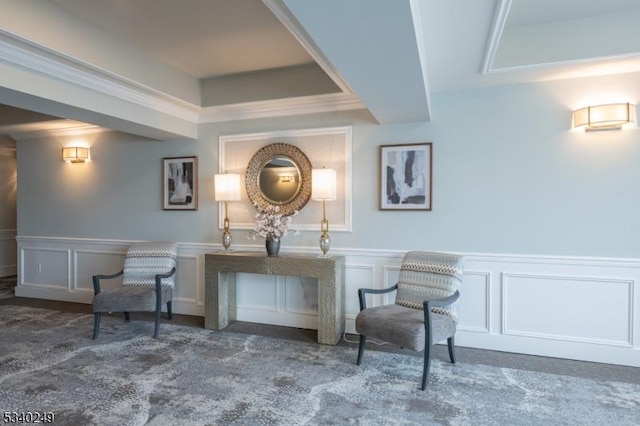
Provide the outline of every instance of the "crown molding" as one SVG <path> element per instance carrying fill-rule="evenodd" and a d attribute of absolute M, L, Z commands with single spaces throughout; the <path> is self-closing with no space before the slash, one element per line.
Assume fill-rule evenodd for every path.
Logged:
<path fill-rule="evenodd" d="M 296 36 L 311 53 L 314 58 L 344 92 L 319 95 L 250 102 L 208 107 L 202 107 L 189 103 L 106 70 L 81 61 L 0 28 L 0 61 L 7 62 L 70 84 L 83 87 L 197 124 L 294 115 L 362 109 L 366 109 L 365 105 L 348 87 L 327 60 L 311 46 L 312 42 Z M 55 121 L 48 124 L 40 123 L 0 127 L 0 133 L 6 133 L 17 139 L 27 139 L 50 135 L 66 136 L 72 134 L 93 133 L 107 130 L 103 128 L 82 123 L 61 125 L 65 120 Z M 269 4 L 276 2 L 265 0 Z"/>
<path fill-rule="evenodd" d="M 414 27 L 414 32 L 416 39 L 416 43 L 424 87 L 427 109 L 428 121 L 431 121 L 432 112 L 431 103 L 431 93 L 428 76 L 428 67 L 426 50 L 424 41 L 424 32 L 421 17 L 421 4 L 419 0 L 410 0 L 410 5 L 412 20 Z"/>
<path fill-rule="evenodd" d="M 499 0 L 496 6 L 490 34 L 486 47 L 481 71 L 484 75 L 493 72 L 493 64 L 504 30 L 509 13 L 512 4 L 512 0 Z"/>
<path fill-rule="evenodd" d="M 61 119 L 59 120 L 54 120 L 39 122 L 0 126 L 0 134 L 6 134 L 16 140 L 22 140 L 49 137 L 61 137 L 76 136 L 106 132 L 111 130 L 99 126 L 71 120 Z"/>
<path fill-rule="evenodd" d="M 79 60 L 63 53 L 27 39 L 4 29 L 0 28 L 0 60 L 14 64 L 34 72 L 78 86 L 82 87 L 127 101 L 154 110 L 192 122 L 197 124 L 198 114 L 200 107 L 109 71 Z"/>
<path fill-rule="evenodd" d="M 360 109 L 366 109 L 366 107 L 358 97 L 352 94 L 337 93 L 309 96 L 242 103 L 209 107 L 203 108 L 200 117 L 200 123 L 209 123 L 250 119 L 297 115 Z"/>

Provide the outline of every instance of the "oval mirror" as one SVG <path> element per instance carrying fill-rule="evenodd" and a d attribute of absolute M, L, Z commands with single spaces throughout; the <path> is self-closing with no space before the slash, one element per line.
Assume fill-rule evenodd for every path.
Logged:
<path fill-rule="evenodd" d="M 261 148 L 252 158 L 247 168 L 245 185 L 249 198 L 258 210 L 264 211 L 267 206 L 279 206 L 283 215 L 289 215 L 304 207 L 310 198 L 311 192 L 311 163 L 303 152 L 295 146 L 283 143 L 274 143 Z"/>
<path fill-rule="evenodd" d="M 298 193 L 300 188 L 300 175 L 298 167 L 290 158 L 283 156 L 278 156 L 269 160 L 262 168 L 258 178 L 258 185 L 260 190 L 266 199 L 275 204 L 284 204 L 293 200 Z"/>

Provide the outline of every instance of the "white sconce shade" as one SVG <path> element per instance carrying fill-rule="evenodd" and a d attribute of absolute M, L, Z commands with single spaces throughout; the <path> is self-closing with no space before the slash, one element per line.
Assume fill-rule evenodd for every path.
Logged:
<path fill-rule="evenodd" d="M 216 201 L 235 201 L 240 200 L 241 192 L 241 176 L 238 174 L 214 174 L 214 181 L 215 193 L 214 197 Z"/>
<path fill-rule="evenodd" d="M 63 161 L 74 163 L 83 163 L 89 160 L 89 148 L 83 147 L 66 147 L 62 149 L 62 155 Z"/>
<path fill-rule="evenodd" d="M 586 130 L 606 130 L 621 129 L 623 125 L 634 124 L 636 119 L 635 110 L 635 105 L 628 103 L 621 103 L 617 104 L 613 104 L 590 106 L 576 110 L 573 114 L 573 128 L 583 128 Z"/>
<path fill-rule="evenodd" d="M 332 169 L 323 168 L 321 169 L 312 169 L 312 191 L 311 198 L 314 200 L 336 200 L 336 171 Z"/>

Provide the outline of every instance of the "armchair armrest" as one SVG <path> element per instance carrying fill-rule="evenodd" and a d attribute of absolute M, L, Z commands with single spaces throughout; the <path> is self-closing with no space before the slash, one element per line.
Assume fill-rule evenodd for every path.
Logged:
<path fill-rule="evenodd" d="M 451 304 L 458 300 L 460 296 L 459 290 L 455 290 L 457 291 L 445 299 L 427 300 L 423 302 L 424 306 L 424 310 L 425 324 L 430 324 L 430 317 L 432 308 L 437 307 L 443 307 Z"/>
<path fill-rule="evenodd" d="M 176 267 L 173 267 L 168 273 L 162 274 L 155 274 L 156 282 L 160 279 L 164 278 L 168 278 L 172 276 L 176 271 Z"/>
<path fill-rule="evenodd" d="M 459 298 L 460 294 L 458 290 L 457 291 L 445 299 L 427 300 L 424 301 L 424 309 L 436 307 L 443 307 L 451 304 L 455 302 Z"/>
<path fill-rule="evenodd" d="M 110 274 L 95 275 L 91 278 L 93 279 L 94 294 L 96 294 L 100 293 L 101 289 L 100 288 L 100 280 L 103 279 L 112 279 L 117 277 L 123 274 L 124 270 L 122 270 L 116 273 L 112 274 Z"/>
<path fill-rule="evenodd" d="M 360 304 L 360 311 L 366 309 L 366 294 L 382 294 L 397 290 L 397 284 L 396 284 L 388 288 L 380 289 L 360 288 L 358 291 L 359 300 Z"/>
<path fill-rule="evenodd" d="M 161 294 L 161 280 L 164 278 L 168 278 L 172 276 L 176 271 L 176 267 L 173 267 L 168 273 L 162 274 L 156 274 L 155 277 L 156 291 L 159 297 Z"/>
<path fill-rule="evenodd" d="M 168 273 L 162 274 L 156 274 L 155 277 L 156 304 L 156 312 L 160 312 L 162 304 L 162 281 L 161 283 L 162 278 L 168 278 L 172 276 L 176 271 L 176 267 L 173 267 Z"/>

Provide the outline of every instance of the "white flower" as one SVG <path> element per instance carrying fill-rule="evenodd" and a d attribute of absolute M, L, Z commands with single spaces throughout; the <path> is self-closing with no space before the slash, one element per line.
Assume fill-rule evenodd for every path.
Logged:
<path fill-rule="evenodd" d="M 280 213 L 280 206 L 275 206 L 269 205 L 262 210 L 258 210 L 255 216 L 256 220 L 252 233 L 253 238 L 259 237 L 272 240 L 277 241 L 287 235 L 289 227 L 295 215 L 299 214 L 297 210 L 291 215 L 285 216 Z"/>

